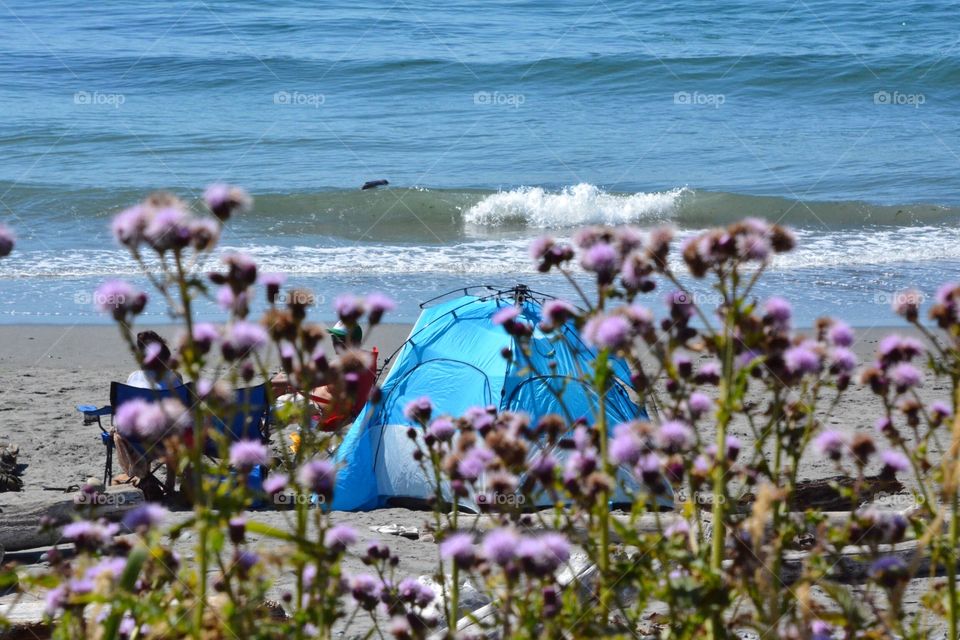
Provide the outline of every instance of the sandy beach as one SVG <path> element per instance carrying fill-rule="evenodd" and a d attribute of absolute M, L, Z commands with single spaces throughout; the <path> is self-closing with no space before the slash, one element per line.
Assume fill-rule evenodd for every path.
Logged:
<path fill-rule="evenodd" d="M 109 385 L 112 380 L 125 380 L 133 364 L 113 326 L 4 326 L 0 328 L 0 416 L 3 420 L 0 442 L 19 444 L 24 486 L 22 493 L 0 493 L 0 510 L 9 511 L 28 500 L 45 497 L 93 477 L 102 477 L 104 453 L 96 425 L 83 425 L 76 403 L 106 404 Z M 392 509 L 361 513 L 336 513 L 334 519 L 353 525 L 361 534 L 361 545 L 376 538 L 389 544 L 401 557 L 402 574 L 427 577 L 436 566 L 436 547 L 428 534 L 414 540 L 372 532 L 370 528 L 394 523 L 426 533 L 426 513 L 399 509 Z M 855 383 L 832 413 L 822 416 L 824 423 L 839 431 L 873 430 L 873 422 L 881 406 L 867 388 Z M 409 325 L 395 324 L 376 327 L 368 344 L 377 346 L 385 359 L 400 345 L 410 330 Z M 861 363 L 870 361 L 880 338 L 899 329 L 885 327 L 858 330 L 855 351 Z M 799 477 L 813 479 L 836 475 L 834 464 L 811 455 L 804 462 Z M 933 380 L 928 373 L 920 394 L 928 399 L 943 398 L 948 392 L 946 384 Z M 250 515 L 257 520 L 280 526 L 288 524 L 289 513 L 262 509 Z M 8 553 L 7 560 L 43 565 L 42 551 Z M 919 580 L 906 594 L 908 608 L 918 607 L 918 596 L 924 587 Z M 277 599 L 290 584 L 291 576 L 279 576 L 270 594 Z M 892 508 L 904 509 L 912 498 L 905 494 L 885 498 Z M 748 449 L 753 443 L 744 425 L 734 425 L 733 431 Z M 187 560 L 193 556 L 190 537 L 177 541 L 177 548 Z M 355 621 L 348 631 L 348 637 L 366 632 L 370 622 Z M 345 563 L 346 571 L 363 571 L 359 558 L 351 557 Z M 173 337 L 174 328 L 153 327 L 166 337 Z M 0 611 L 15 598 L 9 594 L 0 598 Z M 276 434 L 273 445 L 278 446 Z"/>

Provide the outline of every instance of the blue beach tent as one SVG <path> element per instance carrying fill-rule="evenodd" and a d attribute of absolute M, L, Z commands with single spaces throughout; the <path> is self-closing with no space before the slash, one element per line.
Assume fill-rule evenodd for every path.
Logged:
<path fill-rule="evenodd" d="M 591 375 L 596 352 L 584 344 L 572 323 L 549 335 L 534 328 L 529 361 L 503 327 L 493 324 L 492 317 L 505 306 L 519 306 L 519 320 L 538 326 L 543 299 L 521 286 L 504 291 L 486 289 L 484 295 L 464 295 L 425 308 L 404 344 L 395 355 L 394 364 L 382 386 L 379 404 L 368 403 L 350 428 L 335 456 L 340 469 L 332 508 L 338 510 L 368 510 L 390 506 L 407 506 L 433 495 L 430 484 L 412 455 L 417 445 L 406 435 L 411 425 L 402 412 L 408 402 L 427 395 L 434 404 L 434 415 L 461 416 L 468 408 L 494 405 L 502 411 L 526 412 L 534 425 L 544 415 L 559 414 L 569 422 L 582 418 L 592 423 L 598 409 L 598 394 L 578 380 Z M 610 360 L 616 379 L 604 402 L 609 427 L 635 419 L 647 419 L 647 413 L 630 398 L 628 366 L 621 359 Z M 631 475 L 621 470 L 620 479 L 629 493 L 638 486 Z M 613 498 L 614 503 L 632 501 L 622 488 Z M 509 348 L 513 355 L 509 363 L 501 353 Z M 562 461 L 566 452 L 558 450 L 553 454 Z M 460 501 L 466 507 L 477 507 L 471 500 Z M 541 449 L 531 446 L 531 457 Z M 543 507 L 552 503 L 543 496 Z"/>

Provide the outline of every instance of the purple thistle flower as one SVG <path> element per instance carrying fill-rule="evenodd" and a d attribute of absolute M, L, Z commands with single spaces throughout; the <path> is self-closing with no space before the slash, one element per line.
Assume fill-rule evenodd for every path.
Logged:
<path fill-rule="evenodd" d="M 828 337 L 832 344 L 838 347 L 848 347 L 852 346 L 855 337 L 853 331 L 848 324 L 839 320 L 834 320 L 828 332 Z"/>
<path fill-rule="evenodd" d="M 614 438 L 610 441 L 609 448 L 609 453 L 611 461 L 615 464 L 622 464 L 633 465 L 637 463 L 643 451 L 643 444 L 640 439 L 633 430 L 633 426 L 629 423 L 625 423 L 616 426 L 614 430 Z"/>
<path fill-rule="evenodd" d="M 897 292 L 894 296 L 891 305 L 891 309 L 898 315 L 904 317 L 908 320 L 916 319 L 919 309 L 924 297 L 922 293 L 915 289 L 906 289 L 908 290 Z"/>
<path fill-rule="evenodd" d="M 771 250 L 771 245 L 769 239 L 757 233 L 752 233 L 737 237 L 736 244 L 737 251 L 743 260 L 762 261 L 768 257 Z"/>
<path fill-rule="evenodd" d="M 147 302 L 146 294 L 138 290 L 128 282 L 121 280 L 109 280 L 100 285 L 93 296 L 97 309 L 104 313 L 110 314 L 116 320 L 121 322 L 127 320 L 129 316 L 141 314 Z"/>
<path fill-rule="evenodd" d="M 81 520 L 64 525 L 62 533 L 64 538 L 73 542 L 79 547 L 86 548 L 95 548 L 109 544 L 119 529 L 118 525 L 87 521 Z"/>
<path fill-rule="evenodd" d="M 591 431 L 585 426 L 581 425 L 574 428 L 573 439 L 575 447 L 578 451 L 584 451 L 592 445 L 592 440 Z"/>
<path fill-rule="evenodd" d="M 300 469 L 298 473 L 298 479 L 300 483 L 325 499 L 331 498 L 336 484 L 336 468 L 332 463 L 326 460 L 312 460 L 305 463 Z"/>
<path fill-rule="evenodd" d="M 714 405 L 713 400 L 708 396 L 701 392 L 693 392 L 689 397 L 687 401 L 687 408 L 691 418 L 696 419 L 712 410 Z"/>
<path fill-rule="evenodd" d="M 554 238 L 548 235 L 544 235 L 533 240 L 529 246 L 529 256 L 536 262 L 541 261 L 555 244 Z"/>
<path fill-rule="evenodd" d="M 47 592 L 44 598 L 45 604 L 44 611 L 46 615 L 53 617 L 57 612 L 65 607 L 68 601 L 69 597 L 66 584 L 60 584 Z"/>
<path fill-rule="evenodd" d="M 850 349 L 843 347 L 836 347 L 830 352 L 831 367 L 835 372 L 842 373 L 850 373 L 856 368 L 857 362 L 856 356 Z"/>
<path fill-rule="evenodd" d="M 642 456 L 637 465 L 635 471 L 648 486 L 655 487 L 659 485 L 661 473 L 661 459 L 655 454 L 649 453 Z"/>
<path fill-rule="evenodd" d="M 464 479 L 470 481 L 475 481 L 485 472 L 487 464 L 493 459 L 493 455 L 489 450 L 477 447 L 474 447 L 467 452 L 457 465 L 457 473 Z"/>
<path fill-rule="evenodd" d="M 695 473 L 699 475 L 706 476 L 710 471 L 713 460 L 703 455 L 699 455 L 693 462 L 692 468 Z"/>
<path fill-rule="evenodd" d="M 413 422 L 424 423 L 428 421 L 432 415 L 433 407 L 430 397 L 423 396 L 409 402 L 405 405 L 403 413 L 406 418 Z"/>
<path fill-rule="evenodd" d="M 222 221 L 227 221 L 234 212 L 247 212 L 252 206 L 252 200 L 248 193 L 242 188 L 221 183 L 215 183 L 208 186 L 203 194 L 203 198 L 208 207 L 217 218 Z"/>
<path fill-rule="evenodd" d="M 718 362 L 713 361 L 709 361 L 703 364 L 702 364 L 695 378 L 695 381 L 700 384 L 716 384 L 719 382 L 721 374 L 721 368 Z"/>
<path fill-rule="evenodd" d="M 690 427 L 681 421 L 675 420 L 663 422 L 657 434 L 657 439 L 659 444 L 665 451 L 672 452 L 682 451 L 690 447 L 694 439 L 694 434 Z"/>
<path fill-rule="evenodd" d="M 253 285 L 256 281 L 257 277 L 258 267 L 255 260 L 249 255 L 245 253 L 236 252 L 232 252 L 227 254 L 222 258 L 222 262 L 228 267 L 228 273 L 226 279 L 235 284 L 239 283 L 245 287 Z"/>
<path fill-rule="evenodd" d="M 796 375 L 813 374 L 817 373 L 820 369 L 821 364 L 819 355 L 806 344 L 801 344 L 787 349 L 784 354 L 784 360 L 788 371 Z"/>
<path fill-rule="evenodd" d="M 809 640 L 832 640 L 833 636 L 833 630 L 831 626 L 822 620 L 817 619 L 810 623 L 810 629 L 811 635 Z"/>
<path fill-rule="evenodd" d="M 365 610 L 373 610 L 379 602 L 381 594 L 384 588 L 383 583 L 375 576 L 368 574 L 358 574 L 351 577 L 348 584 L 352 596 Z"/>
<path fill-rule="evenodd" d="M 889 376 L 891 380 L 896 386 L 898 391 L 902 392 L 922 384 L 922 373 L 914 366 L 906 362 L 902 362 L 892 367 L 889 372 Z"/>
<path fill-rule="evenodd" d="M 208 251 L 213 249 L 219 241 L 220 235 L 220 226 L 216 221 L 205 218 L 192 220 L 189 225 L 190 239 L 190 245 L 194 247 L 197 251 Z"/>
<path fill-rule="evenodd" d="M 271 473 L 263 483 L 263 491 L 269 495 L 273 495 L 282 491 L 286 488 L 290 478 L 286 474 L 280 473 Z"/>
<path fill-rule="evenodd" d="M 548 452 L 542 452 L 529 463 L 529 471 L 531 475 L 544 483 L 550 482 L 553 478 L 557 463 L 556 459 Z"/>
<path fill-rule="evenodd" d="M 436 597 L 432 589 L 415 578 L 403 578 L 397 587 L 397 592 L 401 600 L 408 602 L 422 608 L 428 606 Z"/>
<path fill-rule="evenodd" d="M 617 268 L 618 258 L 616 250 L 610 245 L 604 242 L 599 242 L 588 248 L 581 258 L 581 264 L 584 269 L 598 274 L 600 278 L 608 281 Z"/>
<path fill-rule="evenodd" d="M 902 453 L 895 450 L 886 450 L 881 453 L 881 458 L 884 464 L 884 471 L 890 473 L 904 472 L 910 469 L 910 460 Z"/>
<path fill-rule="evenodd" d="M 775 296 L 766 301 L 764 308 L 766 317 L 777 327 L 782 330 L 789 328 L 790 322 L 792 315 L 792 308 L 788 301 L 784 298 Z"/>
<path fill-rule="evenodd" d="M 930 405 L 930 413 L 932 422 L 937 425 L 941 423 L 952 415 L 951 407 L 946 403 L 942 401 L 933 401 Z"/>
<path fill-rule="evenodd" d="M 549 532 L 540 536 L 540 540 L 550 553 L 556 558 L 558 565 L 567 562 L 570 556 L 570 544 L 568 540 L 564 535 L 554 532 Z"/>
<path fill-rule="evenodd" d="M 551 330 L 564 324 L 571 318 L 576 316 L 577 312 L 576 308 L 569 302 L 562 300 L 550 300 L 544 304 L 541 310 L 541 326 L 548 330 Z"/>
<path fill-rule="evenodd" d="M 236 559 L 236 563 L 243 573 L 250 571 L 253 567 L 259 563 L 260 559 L 259 555 L 252 551 L 246 550 L 242 550 L 237 553 Z"/>
<path fill-rule="evenodd" d="M 149 219 L 143 233 L 145 241 L 160 254 L 170 250 L 179 249 L 187 246 L 192 238 L 189 219 L 185 211 L 176 205 L 157 210 Z"/>
<path fill-rule="evenodd" d="M 216 297 L 218 305 L 222 310 L 230 312 L 241 317 L 246 315 L 249 307 L 249 294 L 245 291 L 237 292 L 229 285 L 224 285 L 218 288 Z"/>
<path fill-rule="evenodd" d="M 161 524 L 169 513 L 167 509 L 158 504 L 152 503 L 147 503 L 127 513 L 123 519 L 123 525 L 129 530 L 134 531 L 141 529 L 150 529 Z"/>
<path fill-rule="evenodd" d="M 440 441 L 447 441 L 451 439 L 456 432 L 456 428 L 451 420 L 447 418 L 438 418 L 430 424 L 428 431 L 433 437 Z"/>
<path fill-rule="evenodd" d="M 462 569 L 468 569 L 473 565 L 476 556 L 472 536 L 466 533 L 456 533 L 449 536 L 440 543 L 440 553 L 442 558 L 447 559 L 451 559 Z"/>
<path fill-rule="evenodd" d="M 125 613 L 118 627 L 118 633 L 120 637 L 125 640 L 130 638 L 133 634 L 137 627 L 136 621 L 129 613 Z"/>
<path fill-rule="evenodd" d="M 889 418 L 885 417 L 881 417 L 876 420 L 875 425 L 875 429 L 882 434 L 888 434 L 893 430 L 893 426 L 892 422 Z"/>
<path fill-rule="evenodd" d="M 814 441 L 814 446 L 822 455 L 826 455 L 833 460 L 841 460 L 846 443 L 842 434 L 836 431 L 828 430 L 819 434 Z"/>
<path fill-rule="evenodd" d="M 268 273 L 260 275 L 259 280 L 265 287 L 267 301 L 271 304 L 275 303 L 282 287 L 286 280 L 286 275 L 279 273 Z"/>
<path fill-rule="evenodd" d="M 108 576 L 114 579 L 121 576 L 126 567 L 127 559 L 123 557 L 107 557 L 85 571 L 84 576 L 89 579 L 95 580 L 102 576 Z"/>
<path fill-rule="evenodd" d="M 482 544 L 484 556 L 490 561 L 503 567 L 515 558 L 517 548 L 520 542 L 520 537 L 514 530 L 506 528 L 500 528 L 489 532 L 485 537 Z"/>
<path fill-rule="evenodd" d="M 726 458 L 732 462 L 736 460 L 742 447 L 742 443 L 736 436 L 728 435 L 725 440 L 726 448 Z"/>
<path fill-rule="evenodd" d="M 213 344 L 219 339 L 220 334 L 217 328 L 213 325 L 209 323 L 199 323 L 194 325 L 193 330 L 193 342 L 197 349 L 202 353 L 207 353 L 211 349 Z"/>
<path fill-rule="evenodd" d="M 886 556 L 878 559 L 872 563 L 869 569 L 869 574 L 872 579 L 882 585 L 888 588 L 892 588 L 901 582 L 906 581 L 909 577 L 909 570 L 905 561 L 897 556 Z"/>
<path fill-rule="evenodd" d="M 505 306 L 497 311 L 492 317 L 491 320 L 494 325 L 503 326 L 515 321 L 520 314 L 520 308 L 513 306 Z"/>
<path fill-rule="evenodd" d="M 326 531 L 324 538 L 324 545 L 336 552 L 342 552 L 348 547 L 356 543 L 357 539 L 357 532 L 351 527 L 344 524 L 338 524 Z"/>
<path fill-rule="evenodd" d="M 523 537 L 516 547 L 516 555 L 527 572 L 538 577 L 544 577 L 553 573 L 563 563 L 569 558 L 569 545 L 562 535 L 554 533 L 536 537 Z M 547 542 L 548 535 L 553 539 Z"/>
<path fill-rule="evenodd" d="M 229 458 L 230 464 L 242 471 L 248 472 L 258 465 L 263 465 L 267 464 L 268 454 L 267 448 L 261 442 L 254 440 L 241 440 L 232 443 L 229 449 Z"/>
<path fill-rule="evenodd" d="M 677 319 L 688 319 L 692 317 L 694 312 L 692 296 L 682 291 L 676 290 L 669 293 L 666 298 L 666 302 L 670 310 L 671 316 Z"/>
<path fill-rule="evenodd" d="M 494 420 L 495 408 L 491 407 L 471 407 L 465 412 L 463 416 L 474 429 L 482 433 L 491 426 Z"/>
<path fill-rule="evenodd" d="M 117 242 L 131 248 L 137 248 L 144 240 L 144 232 L 150 217 L 150 212 L 145 206 L 137 204 L 123 211 L 114 217 L 111 224 L 111 230 Z"/>
<path fill-rule="evenodd" d="M 93 592 L 95 587 L 94 581 L 87 578 L 77 578 L 69 580 L 68 584 L 68 588 L 71 593 L 80 596 L 89 594 Z"/>
<path fill-rule="evenodd" d="M 224 357 L 228 360 L 234 360 L 247 357 L 250 353 L 262 349 L 269 342 L 269 337 L 265 330 L 260 325 L 245 321 L 238 321 L 228 327 L 224 336 L 221 348 Z"/>
<path fill-rule="evenodd" d="M 900 348 L 901 336 L 895 334 L 891 334 L 884 337 L 880 342 L 878 347 L 878 351 L 881 357 L 885 358 L 891 355 Z"/>
<path fill-rule="evenodd" d="M 628 346 L 631 332 L 631 327 L 628 321 L 622 315 L 611 315 L 605 316 L 599 315 L 591 318 L 585 325 L 582 333 L 584 340 L 588 345 L 600 349 L 609 349 L 613 350 Z"/>
<path fill-rule="evenodd" d="M 363 299 L 353 295 L 347 294 L 338 296 L 334 302 L 334 309 L 337 314 L 338 318 L 348 326 L 354 324 L 361 318 L 365 311 Z"/>
<path fill-rule="evenodd" d="M 664 535 L 669 538 L 672 537 L 677 537 L 686 538 L 690 532 L 689 522 L 683 518 L 678 518 L 664 529 Z"/>
<path fill-rule="evenodd" d="M 377 324 L 381 321 L 384 314 L 396 308 L 396 303 L 390 298 L 384 294 L 375 292 L 367 296 L 365 303 L 368 313 L 369 322 L 372 324 Z"/>
<path fill-rule="evenodd" d="M 594 449 L 590 449 L 582 451 L 578 450 L 573 452 L 567 457 L 564 470 L 563 478 L 565 483 L 576 482 L 584 478 L 594 471 L 597 467 L 597 457 Z"/>
<path fill-rule="evenodd" d="M 158 403 L 153 403 L 137 397 L 120 405 L 115 411 L 114 422 L 120 435 L 131 440 L 153 442 L 158 441 L 173 431 L 183 428 L 187 424 L 189 416 L 187 409 L 177 400 L 168 398 Z"/>

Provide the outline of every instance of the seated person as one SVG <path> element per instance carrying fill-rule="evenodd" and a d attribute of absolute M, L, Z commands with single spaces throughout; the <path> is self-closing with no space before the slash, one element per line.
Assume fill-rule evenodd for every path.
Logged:
<path fill-rule="evenodd" d="M 182 380 L 178 374 L 169 370 L 167 365 L 171 356 L 170 349 L 162 337 L 155 332 L 150 330 L 137 333 L 137 347 L 145 368 L 134 371 L 129 375 L 126 384 L 130 386 L 147 389 L 166 390 L 182 385 Z"/>
<path fill-rule="evenodd" d="M 372 390 L 376 377 L 376 348 L 369 356 L 373 357 L 372 363 L 368 357 L 361 358 L 362 329 L 357 325 L 349 332 L 342 323 L 338 322 L 329 332 L 335 352 L 341 359 L 344 371 L 344 388 L 338 390 L 333 384 L 315 387 L 307 395 L 311 404 L 317 411 L 312 420 L 313 425 L 325 431 L 335 431 L 352 420 L 360 413 Z M 280 405 L 294 400 L 297 392 L 289 386 L 285 373 L 279 373 L 271 380 L 275 393 L 279 395 L 276 403 Z"/>
<path fill-rule="evenodd" d="M 132 372 L 126 381 L 127 385 L 145 389 L 166 390 L 182 385 L 182 378 L 167 367 L 172 353 L 163 338 L 153 331 L 144 331 L 137 334 L 137 346 L 144 368 Z M 117 461 L 123 472 L 116 477 L 115 482 L 131 481 L 153 497 L 159 496 L 159 488 L 153 480 L 150 470 L 151 463 L 163 458 L 163 450 L 152 449 L 142 452 L 130 443 L 113 428 L 111 432 L 117 455 Z M 174 489 L 175 473 L 168 463 L 165 492 L 169 494 Z"/>

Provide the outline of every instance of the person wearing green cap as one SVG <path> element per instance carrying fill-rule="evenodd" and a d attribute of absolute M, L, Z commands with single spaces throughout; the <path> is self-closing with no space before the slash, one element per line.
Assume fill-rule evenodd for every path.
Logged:
<path fill-rule="evenodd" d="M 338 321 L 334 326 L 328 330 L 331 336 L 335 349 L 341 349 L 345 347 L 357 348 L 362 344 L 363 332 L 360 325 L 356 324 L 349 330 L 342 322 Z"/>
<path fill-rule="evenodd" d="M 356 397 L 349 408 L 332 404 L 335 399 L 333 389 L 326 386 L 316 387 L 306 394 L 319 413 L 314 418 L 315 425 L 324 430 L 334 430 L 354 417 L 362 407 L 375 383 L 377 358 L 378 352 L 375 347 L 369 354 L 373 359 L 371 368 L 362 372 L 355 388 Z M 339 357 L 349 351 L 359 351 L 362 345 L 363 335 L 362 328 L 358 325 L 349 328 L 339 321 L 334 327 L 328 329 L 335 352 Z M 286 375 L 281 372 L 271 379 L 277 400 L 278 406 L 294 399 L 295 390 L 289 385 Z"/>

